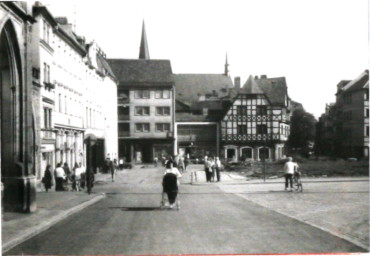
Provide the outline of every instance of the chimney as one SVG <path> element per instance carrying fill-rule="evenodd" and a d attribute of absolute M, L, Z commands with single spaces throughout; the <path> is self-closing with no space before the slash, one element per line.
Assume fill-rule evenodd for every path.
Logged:
<path fill-rule="evenodd" d="M 241 83 L 241 78 L 239 77 L 235 77 L 234 80 L 234 88 L 236 89 L 240 89 Z"/>
<path fill-rule="evenodd" d="M 261 75 L 261 79 L 267 79 L 267 75 Z"/>
<path fill-rule="evenodd" d="M 68 24 L 68 20 L 67 17 L 55 17 L 56 22 L 62 25 L 67 25 Z"/>

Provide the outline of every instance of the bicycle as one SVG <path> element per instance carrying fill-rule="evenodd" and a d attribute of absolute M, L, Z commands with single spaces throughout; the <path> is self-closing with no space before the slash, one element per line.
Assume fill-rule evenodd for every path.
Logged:
<path fill-rule="evenodd" d="M 299 172 L 296 172 L 293 176 L 293 187 L 295 191 L 299 192 L 303 192 L 303 187 L 300 176 L 301 176 Z"/>

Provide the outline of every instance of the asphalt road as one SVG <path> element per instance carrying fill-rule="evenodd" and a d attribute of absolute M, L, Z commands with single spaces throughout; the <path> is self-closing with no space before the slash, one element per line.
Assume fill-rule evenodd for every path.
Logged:
<path fill-rule="evenodd" d="M 96 185 L 93 191 L 103 191 L 107 192 L 107 198 L 59 223 L 48 230 L 9 251 L 5 255 L 36 254 L 75 254 L 105 254 L 204 254 L 291 253 L 359 252 L 365 252 L 361 248 L 323 231 L 265 208 L 231 193 L 222 192 L 218 187 L 212 184 L 189 185 L 186 176 L 180 190 L 181 210 L 160 210 L 159 205 L 161 198 L 161 182 L 162 170 L 151 168 L 139 168 L 119 174 L 115 182 L 104 182 Z"/>

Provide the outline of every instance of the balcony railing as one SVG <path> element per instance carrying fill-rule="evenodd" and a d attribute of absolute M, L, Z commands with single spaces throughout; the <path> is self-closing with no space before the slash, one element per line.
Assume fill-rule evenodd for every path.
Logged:
<path fill-rule="evenodd" d="M 130 136 L 130 132 L 128 131 L 118 131 L 118 137 L 129 137 Z"/>
<path fill-rule="evenodd" d="M 119 114 L 118 116 L 118 120 L 121 121 L 130 120 L 130 116 L 126 114 Z"/>
<path fill-rule="evenodd" d="M 46 129 L 42 129 L 41 132 L 41 138 L 44 139 L 56 139 L 55 133 L 51 130 Z"/>
<path fill-rule="evenodd" d="M 129 98 L 118 98 L 118 104 L 126 104 L 130 103 L 130 102 Z"/>

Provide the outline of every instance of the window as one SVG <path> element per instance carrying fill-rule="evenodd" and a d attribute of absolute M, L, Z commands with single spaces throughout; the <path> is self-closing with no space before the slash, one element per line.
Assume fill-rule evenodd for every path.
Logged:
<path fill-rule="evenodd" d="M 365 108 L 365 117 L 367 117 L 368 119 L 369 115 L 369 108 Z"/>
<path fill-rule="evenodd" d="M 169 99 L 170 97 L 170 91 L 168 90 L 156 90 L 155 93 L 155 98 L 158 99 Z"/>
<path fill-rule="evenodd" d="M 48 108 L 44 108 L 44 128 L 46 129 L 50 129 L 52 125 L 51 126 L 51 121 L 52 109 Z"/>
<path fill-rule="evenodd" d="M 170 124 L 168 123 L 156 123 L 156 132 L 169 132 L 170 130 Z"/>
<path fill-rule="evenodd" d="M 237 115 L 247 115 L 247 106 L 237 106 Z"/>
<path fill-rule="evenodd" d="M 368 137 L 369 137 L 369 128 L 368 124 L 365 128 L 365 136 Z"/>
<path fill-rule="evenodd" d="M 136 107 L 135 108 L 135 115 L 143 116 L 147 116 L 150 115 L 150 109 L 151 108 L 142 106 L 138 106 Z"/>
<path fill-rule="evenodd" d="M 352 119 L 352 111 L 348 111 L 343 113 L 343 117 L 345 121 L 348 121 Z"/>
<path fill-rule="evenodd" d="M 170 107 L 156 107 L 156 115 L 165 116 L 171 115 L 170 114 Z"/>
<path fill-rule="evenodd" d="M 136 123 L 135 126 L 135 132 L 146 132 L 146 133 L 150 131 L 150 124 L 148 123 Z"/>
<path fill-rule="evenodd" d="M 143 99 L 146 98 L 144 99 L 150 98 L 150 91 L 146 90 L 136 90 L 135 93 L 135 98 L 142 99 Z"/>
<path fill-rule="evenodd" d="M 238 134 L 247 134 L 247 125 L 238 125 Z"/>
<path fill-rule="evenodd" d="M 343 96 L 344 104 L 350 104 L 351 102 L 351 100 L 352 98 L 350 93 L 349 93 L 347 94 L 346 94 Z"/>
<path fill-rule="evenodd" d="M 259 148 L 259 158 L 262 160 L 268 159 L 269 157 L 269 148 Z"/>
<path fill-rule="evenodd" d="M 267 107 L 265 106 L 257 106 L 256 109 L 256 114 L 259 115 L 267 115 Z"/>
<path fill-rule="evenodd" d="M 45 79 L 43 79 L 45 83 L 49 83 L 50 81 L 50 66 L 48 64 L 44 63 L 43 74 L 43 78 Z"/>
<path fill-rule="evenodd" d="M 257 134 L 267 134 L 267 125 L 257 125 Z"/>
<path fill-rule="evenodd" d="M 366 89 L 364 96 L 365 101 L 366 100 L 369 100 L 369 90 Z"/>
<path fill-rule="evenodd" d="M 64 96 L 64 100 L 65 112 L 67 115 L 67 96 Z"/>
<path fill-rule="evenodd" d="M 62 96 L 59 92 L 58 101 L 59 107 L 59 111 L 61 114 L 62 110 Z"/>

